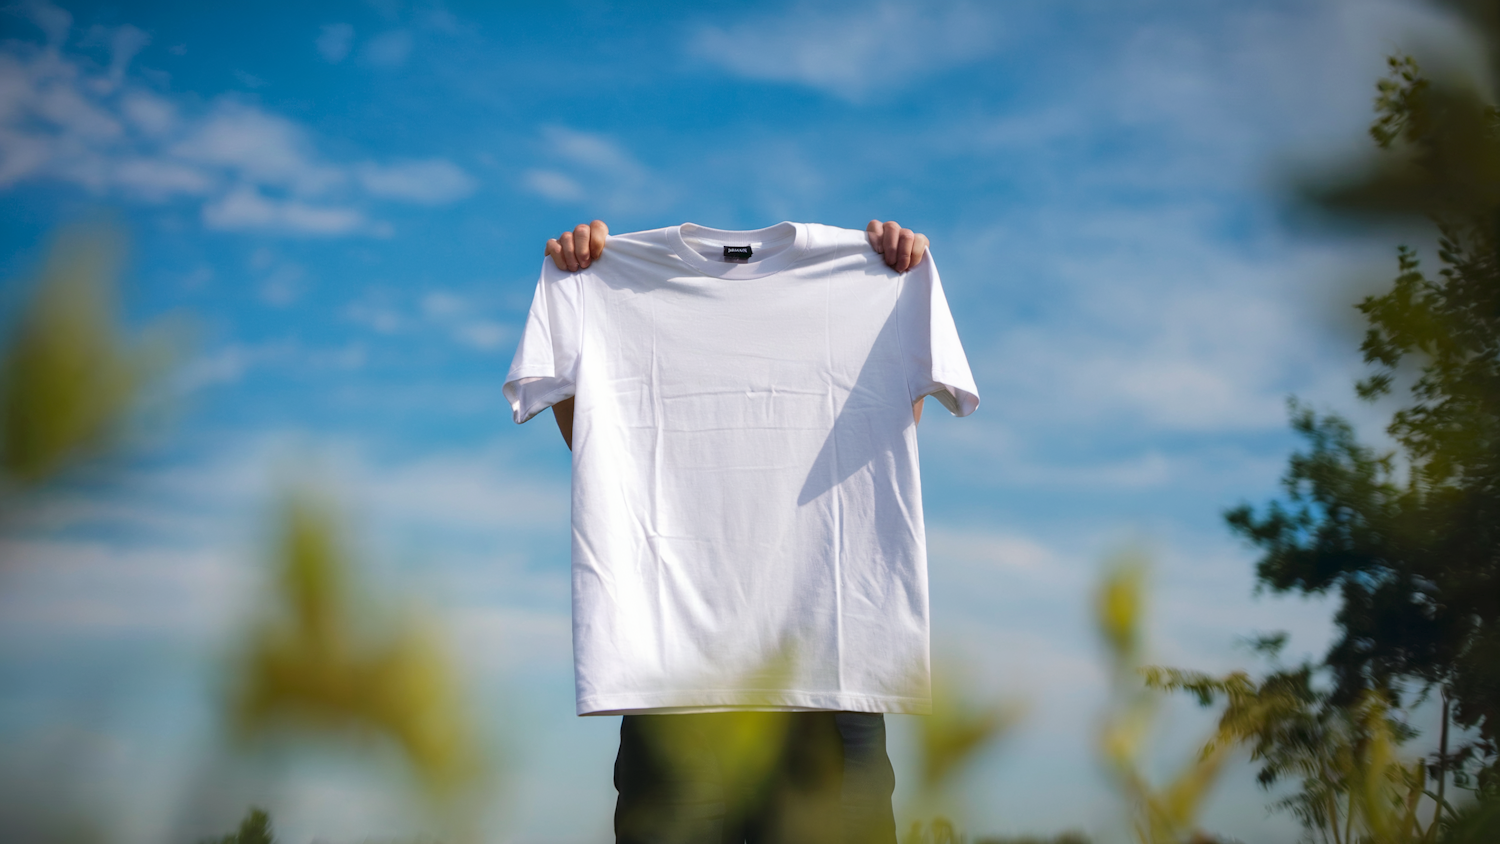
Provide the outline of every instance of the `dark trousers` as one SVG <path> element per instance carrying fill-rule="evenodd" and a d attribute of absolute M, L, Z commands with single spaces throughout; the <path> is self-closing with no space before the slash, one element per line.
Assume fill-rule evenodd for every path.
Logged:
<path fill-rule="evenodd" d="M 884 718 L 881 714 L 842 712 L 719 713 L 622 716 L 620 747 L 613 774 L 618 796 L 615 817 L 616 844 L 895 844 L 896 834 L 891 802 L 895 776 L 887 754 Z"/>

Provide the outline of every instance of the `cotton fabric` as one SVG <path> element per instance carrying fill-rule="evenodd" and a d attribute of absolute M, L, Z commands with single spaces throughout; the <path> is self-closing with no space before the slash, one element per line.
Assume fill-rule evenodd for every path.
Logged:
<path fill-rule="evenodd" d="M 546 261 L 504 389 L 517 423 L 573 396 L 573 633 L 578 714 L 700 712 L 739 708 L 922 713 L 930 709 L 928 597 L 923 517 L 913 401 L 931 394 L 959 417 L 973 412 L 980 400 L 931 254 L 907 273 L 896 273 L 870 248 L 863 232 L 812 224 L 785 223 L 755 231 L 721 231 L 691 224 L 610 237 L 605 254 L 587 269 L 569 274 Z M 752 246 L 750 262 L 727 262 L 723 246 Z"/>

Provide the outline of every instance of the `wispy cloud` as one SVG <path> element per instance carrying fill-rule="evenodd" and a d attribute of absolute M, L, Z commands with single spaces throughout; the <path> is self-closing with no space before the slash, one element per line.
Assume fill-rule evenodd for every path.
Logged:
<path fill-rule="evenodd" d="M 48 45 L 54 47 L 60 46 L 66 39 L 73 23 L 71 13 L 44 0 L 25 0 L 12 8 L 30 21 L 43 31 L 46 36 Z"/>
<path fill-rule="evenodd" d="M 730 26 L 702 25 L 693 31 L 686 47 L 690 54 L 740 77 L 808 86 L 857 102 L 885 89 L 905 86 L 922 74 L 964 63 L 999 48 L 1000 31 L 994 9 L 967 2 L 911 3 L 883 2 L 831 8 L 802 3 L 787 9 L 750 16 Z"/>
<path fill-rule="evenodd" d="M 148 33 L 129 25 L 93 30 L 79 43 L 105 44 L 112 58 L 102 71 L 84 58 L 65 52 L 72 16 L 41 1 L 20 9 L 47 34 L 48 47 L 12 40 L 0 47 L 0 191 L 26 180 L 66 181 L 91 191 L 151 203 L 186 200 L 198 203 L 204 226 L 212 229 L 273 232 L 316 236 L 383 235 L 391 230 L 368 210 L 373 200 L 435 205 L 453 203 L 473 193 L 478 183 L 459 166 L 443 158 L 342 162 L 325 157 L 314 134 L 297 121 L 227 94 L 201 106 L 143 84 L 128 73 L 133 58 L 151 42 Z M 334 24 L 320 46 L 329 57 L 345 32 Z"/>
<path fill-rule="evenodd" d="M 231 343 L 206 352 L 196 358 L 186 362 L 173 378 L 172 386 L 181 395 L 221 385 L 234 385 L 260 371 L 278 368 L 285 371 L 310 372 L 335 372 L 341 376 L 365 366 L 367 359 L 366 347 L 359 342 L 330 346 L 310 346 L 288 337 L 259 343 Z M 296 267 L 275 269 L 269 279 L 274 280 L 280 275 L 292 275 L 295 281 L 302 281 Z"/>
<path fill-rule="evenodd" d="M 413 40 L 410 32 L 398 29 L 379 34 L 369 39 L 362 48 L 362 58 L 371 65 L 384 68 L 395 68 L 404 65 L 412 50 Z"/>
<path fill-rule="evenodd" d="M 204 205 L 202 211 L 204 224 L 211 229 L 281 231 L 315 235 L 340 235 L 356 233 L 366 228 L 367 221 L 363 213 L 353 208 L 315 205 L 296 199 L 277 200 L 268 198 L 254 186 L 242 185 Z"/>
<path fill-rule="evenodd" d="M 540 134 L 547 157 L 553 160 L 553 166 L 527 170 L 521 174 L 522 185 L 531 192 L 557 203 L 576 203 L 586 201 L 603 212 L 649 209 L 666 206 L 676 193 L 665 176 L 649 168 L 616 139 L 607 135 L 553 125 L 543 127 Z"/>
<path fill-rule="evenodd" d="M 334 23 L 323 26 L 315 44 L 320 55 L 331 64 L 337 64 L 341 62 L 348 56 L 352 49 L 355 34 L 353 26 L 347 23 Z"/>
<path fill-rule="evenodd" d="M 233 100 L 220 102 L 179 141 L 168 150 L 174 157 L 224 169 L 239 178 L 261 185 L 283 188 L 297 194 L 307 196 L 322 194 L 342 184 L 347 175 L 341 169 L 319 160 L 305 131 L 291 120 Z"/>
<path fill-rule="evenodd" d="M 572 178 L 555 170 L 539 169 L 531 169 L 522 173 L 522 184 L 529 191 L 555 202 L 572 202 L 582 199 L 586 193 L 585 188 Z"/>
<path fill-rule="evenodd" d="M 371 289 L 345 307 L 343 313 L 345 318 L 380 334 L 395 335 L 422 332 L 437 332 L 458 345 L 486 353 L 498 352 L 515 337 L 515 327 L 497 319 L 489 313 L 490 309 L 469 296 L 447 290 L 430 290 L 414 300 L 408 295 L 385 289 Z"/>
<path fill-rule="evenodd" d="M 476 182 L 470 175 L 450 162 L 442 159 L 395 162 L 388 164 L 366 163 L 356 167 L 355 172 L 366 192 L 372 196 L 432 205 L 445 204 L 469 196 L 476 187 Z"/>

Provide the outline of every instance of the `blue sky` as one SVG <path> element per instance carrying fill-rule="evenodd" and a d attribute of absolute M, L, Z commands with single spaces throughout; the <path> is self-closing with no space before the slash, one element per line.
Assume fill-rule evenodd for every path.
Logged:
<path fill-rule="evenodd" d="M 1358 364 L 1348 302 L 1394 266 L 1394 242 L 1313 229 L 1283 201 L 1288 173 L 1345 165 L 1364 153 L 1373 87 L 1388 52 L 1450 42 L 1452 24 L 1419 5 L 1378 0 L 1297 2 L 430 4 L 395 1 L 317 4 L 16 4 L 0 12 L 0 269 L 10 309 L 61 224 L 108 220 L 129 238 L 123 304 L 136 325 L 167 313 L 191 315 L 194 343 L 130 458 L 112 472 L 37 500 L 10 536 L 0 601 L 0 729 L 8 806 L 45 804 L 122 818 L 120 841 L 190 840 L 228 828 L 251 801 L 269 804 L 287 841 L 349 841 L 421 828 L 394 775 L 338 751 L 259 765 L 224 761 L 215 716 L 220 664 L 265 584 L 265 522 L 279 484 L 312 474 L 338 493 L 375 589 L 410 597 L 439 614 L 469 674 L 475 705 L 515 773 L 487 819 L 489 841 L 598 841 L 608 832 L 615 720 L 573 718 L 567 584 L 568 460 L 549 418 L 514 426 L 500 389 L 548 237 L 597 215 L 618 232 L 687 222 L 746 229 L 791 219 L 860 228 L 874 216 L 928 233 L 984 402 L 962 421 L 929 407 L 921 432 L 933 588 L 934 648 L 980 692 L 1028 704 L 1028 720 L 966 776 L 962 816 L 973 832 L 1050 832 L 1074 826 L 1117 841 L 1121 809 L 1093 762 L 1092 733 L 1105 682 L 1088 626 L 1087 592 L 1105 555 L 1134 542 L 1156 559 L 1152 635 L 1161 662 L 1217 670 L 1251 665 L 1236 639 L 1259 630 L 1292 630 L 1292 655 L 1319 652 L 1330 631 L 1325 604 L 1251 596 L 1253 555 L 1223 528 L 1222 509 L 1271 496 L 1293 441 L 1284 424 L 1287 394 L 1350 412 L 1375 437 L 1379 415 L 1349 398 Z M 1293 841 L 1293 825 L 1271 818 L 1244 765 L 1224 782 L 1205 825 L 1250 842 Z M 1208 721 L 1186 704 L 1171 709 L 1163 759 L 1187 750 Z M 899 774 L 908 776 L 910 719 L 893 718 Z"/>

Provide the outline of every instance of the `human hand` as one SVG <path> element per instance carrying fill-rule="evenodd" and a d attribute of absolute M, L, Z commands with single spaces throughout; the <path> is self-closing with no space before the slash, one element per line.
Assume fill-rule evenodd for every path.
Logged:
<path fill-rule="evenodd" d="M 609 229 L 603 221 L 595 220 L 590 224 L 580 224 L 571 231 L 565 232 L 558 237 L 547 241 L 545 255 L 551 257 L 558 268 L 569 272 L 587 268 L 603 254 Z"/>
<path fill-rule="evenodd" d="M 608 227 L 602 220 L 595 220 L 590 224 L 579 224 L 574 230 L 562 233 L 559 237 L 547 241 L 545 255 L 551 257 L 558 268 L 570 272 L 586 268 L 601 256 L 607 241 Z M 925 256 L 930 241 L 926 236 L 903 228 L 894 221 L 883 222 L 872 219 L 867 227 L 867 237 L 873 249 L 884 256 L 885 262 L 899 272 L 904 272 L 917 265 Z"/>
<path fill-rule="evenodd" d="M 898 272 L 905 272 L 920 263 L 927 251 L 929 240 L 926 236 L 901 227 L 898 222 L 871 220 L 867 226 L 867 237 L 873 249 L 878 253 L 882 254 L 886 263 Z"/>

